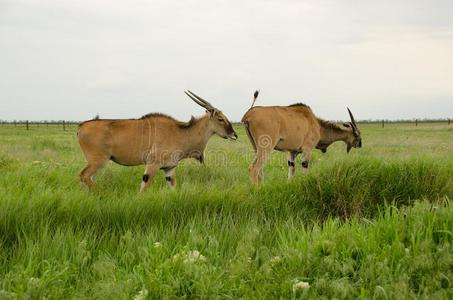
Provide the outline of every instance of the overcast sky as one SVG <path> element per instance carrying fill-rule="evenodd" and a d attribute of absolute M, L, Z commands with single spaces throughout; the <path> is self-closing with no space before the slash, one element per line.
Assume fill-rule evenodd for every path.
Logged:
<path fill-rule="evenodd" d="M 84 120 L 98 114 L 103 118 L 134 118 L 153 111 L 166 113 L 184 121 L 205 111 L 182 93 L 188 88 L 210 101 L 232 120 L 239 120 L 251 104 L 253 91 L 261 89 L 258 105 L 284 105 L 302 101 L 310 105 L 318 116 L 328 119 L 347 119 L 346 105 L 350 107 L 357 119 L 440 118 L 453 117 L 453 0 L 367 1 L 281 0 L 277 1 L 261 0 L 108 1 L 94 0 L 0 0 L 0 119 L 44 120 L 49 119 Z"/>

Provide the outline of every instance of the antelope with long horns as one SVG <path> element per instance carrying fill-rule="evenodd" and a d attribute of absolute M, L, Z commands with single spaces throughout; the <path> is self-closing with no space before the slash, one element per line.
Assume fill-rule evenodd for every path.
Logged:
<path fill-rule="evenodd" d="M 237 135 L 227 117 L 210 103 L 190 91 L 185 91 L 186 95 L 196 103 L 206 109 L 206 114 L 198 118 L 193 117 L 187 122 L 182 122 L 164 114 L 156 113 L 147 114 L 139 119 L 123 119 L 119 120 L 97 119 L 84 122 L 80 125 L 77 133 L 80 146 L 87 160 L 86 166 L 80 173 L 80 181 L 92 189 L 94 185 L 93 176 L 107 161 L 111 160 L 121 165 L 127 166 L 146 165 L 142 181 L 140 191 L 145 191 L 150 185 L 156 173 L 160 170 L 164 170 L 166 180 L 169 187 L 174 188 L 176 184 L 175 170 L 180 160 L 188 158 L 195 158 L 202 163 L 204 158 L 204 151 L 211 136 L 216 135 L 226 139 L 237 140 Z"/>
<path fill-rule="evenodd" d="M 287 106 L 270 106 L 266 107 L 258 106 L 253 106 L 260 91 L 255 91 L 252 107 L 245 114 L 242 119 L 248 137 L 255 151 L 256 156 L 249 169 L 250 177 L 251 181 L 256 184 L 261 182 L 263 178 L 263 165 L 273 149 L 288 152 L 288 179 L 291 179 L 295 173 L 295 160 L 298 154 L 303 153 L 302 169 L 305 174 L 308 170 L 309 163 L 314 147 L 325 153 L 329 145 L 336 141 L 342 141 L 346 143 L 348 154 L 351 148 L 360 148 L 362 145 L 360 132 L 352 114 L 348 107 L 348 112 L 350 117 L 350 121 L 341 125 L 328 121 L 323 120 L 315 116 L 310 107 L 302 103 L 298 103 Z"/>

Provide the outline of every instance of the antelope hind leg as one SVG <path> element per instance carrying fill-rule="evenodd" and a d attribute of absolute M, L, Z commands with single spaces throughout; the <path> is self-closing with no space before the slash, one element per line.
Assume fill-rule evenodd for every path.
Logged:
<path fill-rule="evenodd" d="M 80 172 L 80 179 L 81 185 L 84 184 L 88 187 L 91 192 L 94 188 L 94 184 L 93 177 L 98 170 L 103 167 L 103 166 L 107 160 L 108 159 L 102 159 L 104 160 L 99 160 L 95 162 L 88 162 L 84 169 Z"/>
<path fill-rule="evenodd" d="M 250 174 L 250 178 L 253 184 L 258 184 L 262 182 L 264 175 L 263 170 L 264 164 L 267 158 L 272 150 L 272 148 L 268 149 L 259 149 L 257 150 L 255 159 L 249 169 Z"/>

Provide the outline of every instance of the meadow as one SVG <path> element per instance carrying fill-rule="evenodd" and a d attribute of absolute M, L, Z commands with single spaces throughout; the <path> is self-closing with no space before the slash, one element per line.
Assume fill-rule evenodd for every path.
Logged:
<path fill-rule="evenodd" d="M 347 154 L 345 144 L 336 143 L 325 154 L 315 151 L 308 176 L 302 176 L 299 156 L 295 180 L 287 182 L 286 154 L 274 152 L 265 169 L 264 185 L 256 188 L 249 183 L 247 168 L 254 155 L 242 126 L 235 126 L 240 139 L 234 142 L 213 137 L 208 145 L 204 166 L 193 160 L 182 161 L 177 170 L 178 187 L 173 192 L 166 187 L 163 173 L 158 174 L 152 187 L 144 194 L 138 193 L 144 167 L 122 167 L 110 162 L 96 177 L 96 190 L 91 193 L 79 186 L 78 174 L 84 165 L 84 158 L 77 143 L 75 125 L 64 131 L 58 126 L 24 128 L 7 125 L 0 127 L 0 299 L 142 299 L 171 298 L 272 299 L 276 298 L 341 299 L 452 299 L 453 293 L 453 125 L 423 123 L 416 127 L 412 124 L 388 124 L 384 129 L 378 124 L 361 124 L 363 147 Z"/>

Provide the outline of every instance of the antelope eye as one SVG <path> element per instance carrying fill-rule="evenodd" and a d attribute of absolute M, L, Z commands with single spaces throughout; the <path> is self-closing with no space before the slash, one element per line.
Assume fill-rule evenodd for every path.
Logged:
<path fill-rule="evenodd" d="M 224 122 L 224 119 L 222 118 L 218 118 L 219 123 L 220 122 Z"/>

